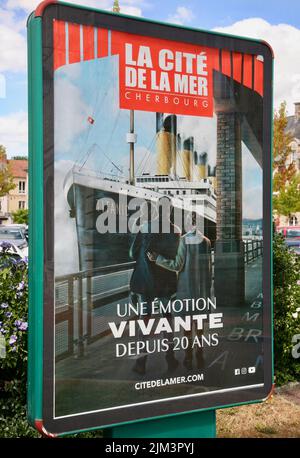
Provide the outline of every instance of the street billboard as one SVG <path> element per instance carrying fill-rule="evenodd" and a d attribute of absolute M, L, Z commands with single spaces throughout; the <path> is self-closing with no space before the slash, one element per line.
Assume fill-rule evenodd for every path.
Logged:
<path fill-rule="evenodd" d="M 197 30 L 53 2 L 43 2 L 29 18 L 29 67 L 31 263 L 30 277 L 29 414 L 32 423 L 41 430 L 56 434 L 262 400 L 270 393 L 272 385 L 271 216 L 271 139 L 273 54 L 265 42 Z"/>

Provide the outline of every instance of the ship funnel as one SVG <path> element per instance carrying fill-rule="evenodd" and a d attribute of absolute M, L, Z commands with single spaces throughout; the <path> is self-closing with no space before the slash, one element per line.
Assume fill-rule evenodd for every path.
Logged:
<path fill-rule="evenodd" d="M 208 169 L 208 176 L 214 188 L 215 190 L 216 188 L 217 183 L 216 180 L 216 166 L 210 166 L 209 164 Z"/>
<path fill-rule="evenodd" d="M 182 164 L 183 162 L 183 173 L 187 180 L 191 182 L 192 174 L 192 157 L 194 146 L 194 137 L 190 137 L 183 141 Z"/>
<path fill-rule="evenodd" d="M 199 153 L 199 154 L 195 152 L 195 163 L 197 167 L 198 177 L 198 179 L 203 179 L 207 178 L 208 174 L 207 155 L 207 153 L 205 152 Z"/>
<path fill-rule="evenodd" d="M 163 128 L 163 124 L 164 120 L 163 117 L 163 113 L 156 113 L 156 131 L 157 133 L 161 131 Z"/>
<path fill-rule="evenodd" d="M 181 151 L 181 148 L 182 144 L 181 146 L 182 142 L 181 140 L 181 136 L 178 132 L 177 137 L 177 151 Z"/>
<path fill-rule="evenodd" d="M 176 162 L 177 140 L 177 117 L 174 115 L 167 116 L 163 121 L 163 113 L 157 113 L 156 119 L 157 141 L 157 175 L 169 175 L 172 168 L 172 173 L 176 176 Z"/>
<path fill-rule="evenodd" d="M 175 115 L 171 115 L 166 117 L 164 124 L 165 131 L 169 132 L 170 140 L 171 158 L 172 166 L 172 170 L 171 170 L 174 177 L 176 177 L 177 169 L 176 165 L 177 163 L 177 116 Z"/>

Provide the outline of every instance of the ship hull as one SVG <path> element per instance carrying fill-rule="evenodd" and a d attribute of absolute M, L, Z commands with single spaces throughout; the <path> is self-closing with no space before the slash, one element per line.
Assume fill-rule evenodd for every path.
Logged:
<path fill-rule="evenodd" d="M 80 270 L 87 270 L 92 269 L 130 262 L 129 250 L 135 236 L 128 228 L 130 228 L 130 218 L 136 210 L 129 210 L 131 199 L 136 198 L 136 196 L 127 195 L 120 198 L 120 193 L 112 190 L 97 188 L 77 183 L 72 183 L 67 193 L 67 198 L 70 209 L 70 216 L 75 218 L 77 234 Z M 114 230 L 103 233 L 99 233 L 99 218 L 102 212 L 98 202 L 109 202 L 112 204 L 110 208 L 112 221 L 115 221 Z M 216 224 L 204 217 L 204 234 L 213 242 L 215 238 Z M 151 208 L 149 204 L 149 219 Z M 144 194 L 143 199 L 148 200 Z"/>

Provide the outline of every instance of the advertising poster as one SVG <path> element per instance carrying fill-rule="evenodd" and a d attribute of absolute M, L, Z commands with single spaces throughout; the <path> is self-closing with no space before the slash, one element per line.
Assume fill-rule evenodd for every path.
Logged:
<path fill-rule="evenodd" d="M 257 43 L 257 53 L 223 49 L 212 34 L 210 40 L 182 40 L 171 27 L 170 38 L 104 26 L 56 17 L 51 23 L 52 54 L 48 69 L 52 66 L 53 102 L 53 199 L 49 204 L 53 212 L 53 259 L 45 266 L 54 278 L 53 309 L 47 316 L 47 326 L 53 326 L 53 345 L 45 365 L 53 375 L 45 380 L 49 389 L 46 417 L 51 421 L 74 421 L 79 428 L 87 417 L 101 425 L 260 399 L 266 396 L 271 386 L 270 369 L 266 360 L 270 358 L 270 326 L 265 317 L 270 309 L 269 297 L 264 298 L 264 261 L 269 256 L 268 235 L 264 233 L 264 216 L 263 169 L 266 146 L 264 132 L 268 130 L 264 94 L 265 61 Z"/>

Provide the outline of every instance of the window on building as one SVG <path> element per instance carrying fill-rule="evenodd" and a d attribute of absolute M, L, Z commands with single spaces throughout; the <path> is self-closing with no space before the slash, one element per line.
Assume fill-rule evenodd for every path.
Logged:
<path fill-rule="evenodd" d="M 289 220 L 289 224 L 290 226 L 294 226 L 298 225 L 298 220 L 296 216 L 292 216 Z"/>
<path fill-rule="evenodd" d="M 25 201 L 19 201 L 18 204 L 18 208 L 21 209 L 25 209 Z"/>
<path fill-rule="evenodd" d="M 20 180 L 19 183 L 19 193 L 25 193 L 25 188 L 26 182 L 24 180 Z"/>

